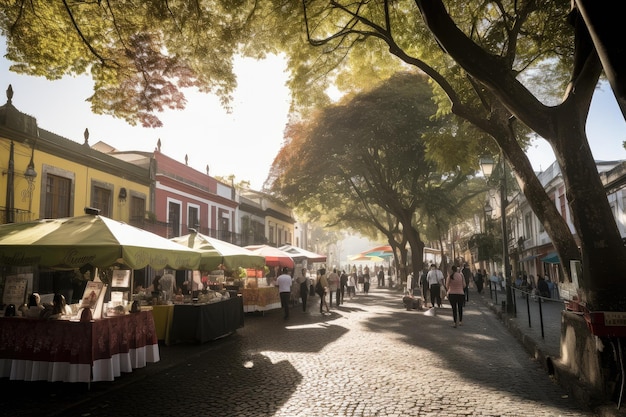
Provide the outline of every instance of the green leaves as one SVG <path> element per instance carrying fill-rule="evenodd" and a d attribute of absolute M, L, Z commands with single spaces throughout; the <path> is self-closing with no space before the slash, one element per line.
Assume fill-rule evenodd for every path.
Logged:
<path fill-rule="evenodd" d="M 7 40 L 7 58 L 15 62 L 11 69 L 25 74 L 45 76 L 50 79 L 57 79 L 67 74 L 81 74 L 89 72 L 94 80 L 94 94 L 89 98 L 94 112 L 110 114 L 124 119 L 131 124 L 140 123 L 145 126 L 161 126 L 157 114 L 165 108 L 182 109 L 186 103 L 183 88 L 196 87 L 201 91 L 214 93 L 221 97 L 223 105 L 227 106 L 236 83 L 232 70 L 232 59 L 243 39 L 242 34 L 251 9 L 247 7 L 237 8 L 233 3 L 208 1 L 163 2 L 159 1 L 74 2 L 66 1 L 4 1 L 0 2 L 0 27 Z"/>

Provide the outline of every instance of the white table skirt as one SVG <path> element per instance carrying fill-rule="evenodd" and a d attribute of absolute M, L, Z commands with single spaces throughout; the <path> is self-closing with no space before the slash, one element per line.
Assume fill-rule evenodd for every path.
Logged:
<path fill-rule="evenodd" d="M 0 359 L 0 377 L 7 378 L 13 380 L 36 381 L 43 380 L 53 382 L 59 381 L 66 382 L 83 382 L 112 381 L 123 372 L 132 372 L 133 369 L 145 367 L 147 363 L 154 363 L 160 360 L 159 348 L 157 344 L 130 350 L 126 353 L 117 354 L 107 359 L 95 360 L 92 368 L 89 364 L 72 364 L 65 362 L 51 362 L 22 360 Z"/>
<path fill-rule="evenodd" d="M 244 308 L 244 312 L 267 311 L 275 309 L 280 309 L 281 307 L 281 303 L 280 302 L 276 303 L 272 303 L 264 306 L 254 305 L 244 305 L 243 308 Z"/>

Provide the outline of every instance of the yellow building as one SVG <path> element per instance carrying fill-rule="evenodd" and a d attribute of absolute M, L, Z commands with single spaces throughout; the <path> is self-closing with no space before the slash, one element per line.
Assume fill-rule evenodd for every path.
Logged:
<path fill-rule="evenodd" d="M 89 135 L 86 128 L 82 144 L 62 137 L 38 127 L 35 118 L 19 111 L 12 104 L 13 91 L 9 85 L 6 104 L 0 107 L 0 184 L 0 224 L 33 220 L 44 218 L 57 218 L 82 215 L 86 206 L 99 209 L 101 215 L 130 223 L 134 219 L 143 219 L 150 206 L 151 189 L 153 182 L 149 167 L 136 166 L 91 148 L 88 143 Z"/>

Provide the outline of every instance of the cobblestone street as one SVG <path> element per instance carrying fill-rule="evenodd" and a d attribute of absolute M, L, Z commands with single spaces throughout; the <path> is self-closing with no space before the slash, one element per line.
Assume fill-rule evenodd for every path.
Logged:
<path fill-rule="evenodd" d="M 284 321 L 280 310 L 246 316 L 245 326 L 229 337 L 202 345 L 161 346 L 162 361 L 119 378 L 111 383 L 94 383 L 89 391 L 66 385 L 2 381 L 2 388 L 25 392 L 2 400 L 3 416 L 31 415 L 36 405 L 40 415 L 87 416 L 258 416 L 366 416 L 533 416 L 593 416 L 592 412 L 582 409 L 533 361 L 492 312 L 475 297 L 466 306 L 462 328 L 452 328 L 451 308 L 447 302 L 434 318 L 416 310 L 406 311 L 397 291 L 374 288 L 367 296 L 360 294 L 326 316 L 319 314 L 319 298 L 314 297 L 307 313 L 302 312 L 300 306 L 292 308 L 290 318 Z M 38 395 L 35 387 L 42 387 L 44 392 Z M 31 405 L 17 403 L 31 400 Z"/>

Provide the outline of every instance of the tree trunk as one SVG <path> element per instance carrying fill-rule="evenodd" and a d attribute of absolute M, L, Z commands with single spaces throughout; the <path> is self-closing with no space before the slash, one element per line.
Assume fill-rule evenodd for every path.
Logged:
<path fill-rule="evenodd" d="M 411 249 L 412 272 L 419 273 L 423 268 L 423 254 L 425 245 L 418 230 L 412 225 L 412 215 L 405 215 L 404 218 L 399 219 L 403 226 L 403 231 Z"/>
<path fill-rule="evenodd" d="M 477 45 L 456 27 L 441 0 L 416 0 L 426 24 L 442 46 L 465 70 L 489 89 L 504 105 L 509 111 L 530 128 L 541 135 L 551 144 L 562 172 L 572 219 L 581 243 L 583 274 L 580 281 L 581 297 L 591 310 L 626 311 L 626 280 L 621 277 L 620 272 L 626 270 L 626 249 L 623 244 L 585 134 L 585 125 L 592 96 L 600 74 L 600 63 L 595 51 L 577 51 L 580 56 L 564 101 L 557 107 L 546 107 L 524 86 L 516 78 L 516 73 L 502 60 L 488 53 Z M 576 31 L 577 39 L 584 43 L 586 34 L 578 25 Z M 559 236 L 550 236 L 558 244 Z M 512 165 L 517 162 L 511 158 Z"/>
<path fill-rule="evenodd" d="M 584 126 L 572 116 L 574 112 L 566 106 L 559 109 L 556 131 L 559 132 L 555 142 L 554 150 L 563 174 L 572 220 L 579 235 L 581 243 L 583 274 L 579 282 L 582 292 L 581 296 L 591 310 L 626 311 L 626 279 L 622 276 L 621 271 L 626 271 L 626 251 L 618 229 L 586 137 Z"/>
<path fill-rule="evenodd" d="M 521 148 L 510 130 L 501 129 L 500 134 L 496 131 L 491 132 L 504 154 L 509 164 L 515 173 L 520 183 L 521 190 L 525 196 L 529 205 L 539 220 L 543 225 L 561 259 L 561 263 L 566 280 L 571 281 L 570 260 L 581 260 L 581 255 L 577 243 L 567 223 L 558 210 L 553 200 L 549 197 L 534 171 L 526 154 Z"/>

